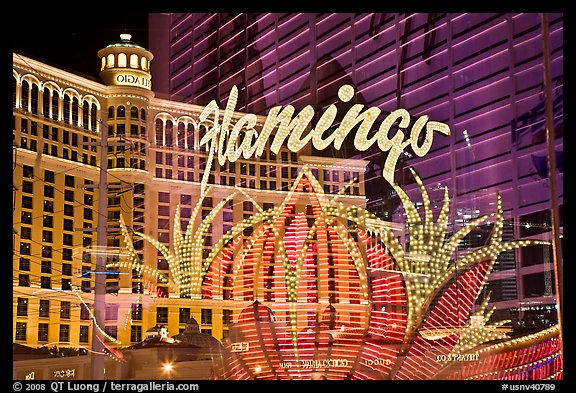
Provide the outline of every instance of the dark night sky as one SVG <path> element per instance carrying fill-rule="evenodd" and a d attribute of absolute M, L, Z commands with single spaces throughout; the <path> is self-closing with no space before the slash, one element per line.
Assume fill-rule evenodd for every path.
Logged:
<path fill-rule="evenodd" d="M 126 32 L 132 34 L 132 41 L 146 48 L 148 40 L 148 12 L 126 12 L 137 8 L 128 5 L 125 12 L 116 13 L 94 10 L 84 9 L 72 13 L 68 10 L 51 10 L 47 12 L 34 12 L 30 14 L 25 14 L 25 24 L 18 24 L 12 33 L 13 51 L 42 62 L 76 73 L 84 74 L 93 78 L 98 78 L 100 62 L 97 56 L 98 50 L 120 40 L 120 34 Z"/>

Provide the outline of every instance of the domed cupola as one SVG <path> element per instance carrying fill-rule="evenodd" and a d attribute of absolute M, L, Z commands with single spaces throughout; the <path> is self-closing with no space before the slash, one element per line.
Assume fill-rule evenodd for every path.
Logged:
<path fill-rule="evenodd" d="M 100 76 L 103 82 L 107 85 L 114 85 L 138 87 L 151 90 L 151 82 L 150 63 L 153 58 L 153 54 L 141 46 L 131 41 L 131 34 L 121 34 L 119 42 L 111 44 L 104 48 L 98 51 L 98 55 L 101 59 L 101 67 Z"/>

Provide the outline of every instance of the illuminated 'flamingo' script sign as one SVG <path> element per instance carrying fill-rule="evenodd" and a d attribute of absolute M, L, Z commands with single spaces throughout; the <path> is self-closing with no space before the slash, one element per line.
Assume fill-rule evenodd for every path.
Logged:
<path fill-rule="evenodd" d="M 337 108 L 333 103 L 324 112 L 313 129 L 303 136 L 315 113 L 313 108 L 308 104 L 294 117 L 295 108 L 291 105 L 273 107 L 268 114 L 260 133 L 255 128 L 258 117 L 254 114 L 245 114 L 232 125 L 232 118 L 238 98 L 238 88 L 233 86 L 221 119 L 219 106 L 214 99 L 204 108 L 199 118 L 201 123 L 207 125 L 207 132 L 200 141 L 200 145 L 206 145 L 209 152 L 207 166 L 202 180 L 201 193 L 204 194 L 210 169 L 216 153 L 220 165 L 224 165 L 227 161 L 234 162 L 242 155 L 246 160 L 253 156 L 260 157 L 274 129 L 278 127 L 269 150 L 277 154 L 288 137 L 287 147 L 291 152 L 298 152 L 310 142 L 317 150 L 323 150 L 331 144 L 339 151 L 344 140 L 352 129 L 358 125 L 353 144 L 358 151 L 366 151 L 376 142 L 382 151 L 389 151 L 383 170 L 383 177 L 393 185 L 396 165 L 401 153 L 410 145 L 414 153 L 421 157 L 428 153 L 432 144 L 434 130 L 448 136 L 451 130 L 445 123 L 430 121 L 426 115 L 420 116 L 413 124 L 408 138 L 403 130 L 410 125 L 410 113 L 405 109 L 397 109 L 390 113 L 382 122 L 378 130 L 369 138 L 369 133 L 381 110 L 373 106 L 363 111 L 364 105 L 356 104 L 350 108 L 336 129 L 331 133 L 325 134 L 333 124 L 337 114 Z M 338 92 L 338 98 L 343 102 L 349 102 L 355 93 L 351 85 L 343 85 Z M 396 133 L 390 138 L 389 133 L 392 126 L 398 122 Z M 425 126 L 424 138 L 420 137 Z"/>

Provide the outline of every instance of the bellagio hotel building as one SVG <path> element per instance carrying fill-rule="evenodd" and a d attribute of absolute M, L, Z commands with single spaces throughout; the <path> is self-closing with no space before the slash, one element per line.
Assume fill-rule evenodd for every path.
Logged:
<path fill-rule="evenodd" d="M 356 178 L 339 199 L 343 202 L 365 207 L 364 173 L 367 161 L 312 156 L 311 151 L 290 152 L 284 145 L 276 155 L 267 148 L 260 158 L 242 159 L 222 166 L 215 159 L 208 176 L 210 187 L 197 218 L 192 213 L 199 199 L 202 178 L 207 165 L 208 153 L 200 141 L 205 129 L 199 126 L 198 118 L 204 107 L 155 97 L 150 70 L 153 54 L 132 41 L 129 35 L 121 35 L 121 40 L 100 50 L 101 68 L 99 81 L 71 73 L 13 52 L 13 342 L 27 345 L 90 346 L 93 332 L 92 317 L 96 271 L 97 227 L 106 221 L 107 261 L 124 259 L 120 221 L 122 217 L 128 227 L 152 237 L 167 245 L 172 243 L 172 225 L 176 208 L 180 205 L 182 226 L 201 220 L 221 201 L 240 187 L 245 193 L 238 193 L 223 209 L 214 221 L 204 245 L 206 252 L 234 225 L 258 211 L 255 202 L 265 209 L 280 205 L 303 165 L 309 164 L 326 193 L 336 193 Z M 228 333 L 228 323 L 234 320 L 233 308 L 221 301 L 182 298 L 171 290 L 163 278 L 152 278 L 128 267 L 106 270 L 105 332 L 123 346 L 144 341 L 148 330 L 164 324 L 171 335 L 182 332 L 191 316 L 198 322 L 202 331 L 222 340 Z M 133 246 L 143 264 L 170 275 L 168 260 L 146 240 L 134 237 Z M 107 149 L 106 184 L 100 184 L 101 149 Z M 99 196 L 107 195 L 106 211 L 99 211 Z M 266 118 L 259 113 L 259 126 Z M 107 140 L 100 139 L 103 131 L 107 132 Z"/>

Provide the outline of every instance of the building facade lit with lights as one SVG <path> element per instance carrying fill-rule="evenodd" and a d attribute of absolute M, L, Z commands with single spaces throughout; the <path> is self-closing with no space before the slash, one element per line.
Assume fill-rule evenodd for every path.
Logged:
<path fill-rule="evenodd" d="M 34 347 L 57 346 L 90 349 L 96 327 L 104 333 L 107 355 L 122 364 L 125 350 L 150 342 L 147 333 L 165 330 L 166 345 L 178 345 L 191 317 L 198 321 L 198 331 L 222 342 L 225 359 L 206 373 L 215 379 L 563 379 L 563 365 L 551 272 L 549 224 L 539 212 L 549 210 L 549 196 L 530 191 L 546 179 L 534 180 L 545 144 L 538 138 L 541 113 L 524 117 L 524 106 L 536 102 L 538 85 L 520 87 L 503 98 L 478 98 L 479 85 L 500 86 L 512 75 L 518 86 L 538 69 L 537 53 L 522 61 L 523 50 L 504 72 L 491 62 L 508 64 L 503 51 L 538 39 L 533 15 L 400 15 L 296 14 L 281 15 L 151 14 L 151 31 L 169 31 L 169 41 L 151 41 L 151 52 L 132 41 L 129 35 L 97 52 L 102 62 L 99 82 L 13 53 L 14 183 L 13 342 Z M 562 46 L 553 51 L 556 121 L 562 123 Z M 98 274 L 105 275 L 106 293 L 101 327 L 96 325 L 94 288 Z M 498 122 L 511 100 L 515 101 L 510 146 Z M 353 142 L 346 135 L 361 121 L 381 124 L 378 136 L 369 143 L 368 132 L 360 127 Z M 479 28 L 507 31 L 504 43 L 471 38 Z M 412 150 L 386 134 L 400 118 Z M 106 172 L 106 212 L 98 211 L 102 172 Z M 106 247 L 99 248 L 96 230 L 106 221 Z M 530 308 L 549 319 L 526 326 Z M 534 275 L 545 292 L 524 293 Z M 493 175 L 507 176 L 509 157 L 516 166 L 511 180 L 497 180 Z M 562 17 L 554 16 L 552 38 L 562 33 Z M 300 43 L 308 40 L 314 29 L 313 56 Z M 96 258 L 105 254 L 107 270 L 98 272 Z M 477 66 L 488 46 L 490 67 Z M 114 366 L 115 379 L 134 374 Z M 430 96 L 445 89 L 442 83 L 451 83 L 447 95 Z M 322 135 L 331 126 L 337 127 L 331 138 Z M 31 373 L 20 366 L 18 379 Z M 410 51 L 423 40 L 423 51 Z M 43 378 L 76 378 L 53 374 Z M 107 171 L 100 170 L 105 152 Z M 447 72 L 440 60 L 449 57 Z M 362 116 L 349 115 L 365 107 Z M 562 132 L 556 142 L 562 152 Z M 521 142 L 528 132 L 532 142 Z"/>
<path fill-rule="evenodd" d="M 239 109 L 261 114 L 275 105 L 291 103 L 298 108 L 310 105 L 319 110 L 337 101 L 337 89 L 347 82 L 355 88 L 355 103 L 383 109 L 380 118 L 396 108 L 405 108 L 415 115 L 425 114 L 450 125 L 453 134 L 446 138 L 436 138 L 429 153 L 423 158 L 403 154 L 396 168 L 396 178 L 410 196 L 419 193 L 407 168 L 414 167 L 426 183 L 439 186 L 430 192 L 433 200 L 441 202 L 443 186 L 449 186 L 454 206 L 450 212 L 454 230 L 483 212 L 492 210 L 496 191 L 503 195 L 507 216 L 505 237 L 551 239 L 550 194 L 546 157 L 544 82 L 541 17 L 539 13 L 156 13 L 149 16 L 149 46 L 158 58 L 154 72 L 156 90 L 178 101 L 202 104 L 214 99 L 224 102 L 232 84 L 240 89 Z M 520 327 L 554 323 L 556 318 L 554 272 L 551 247 L 536 246 L 502 254 L 490 280 L 489 289 L 502 317 L 511 319 Z M 344 148 L 314 152 L 320 155 L 359 157 L 369 162 L 364 176 L 368 209 L 388 221 L 403 222 L 403 210 L 396 194 L 380 177 L 384 163 L 381 152 L 375 148 L 360 152 Z M 553 13 L 548 16 L 558 186 L 557 201 L 560 211 L 560 228 L 563 229 L 563 13 Z M 486 227 L 475 230 L 462 244 L 463 249 L 483 245 L 488 232 Z"/>
<path fill-rule="evenodd" d="M 109 262 L 124 262 L 120 224 L 121 217 L 134 231 L 141 231 L 165 243 L 171 242 L 171 220 L 178 205 L 183 226 L 206 217 L 221 200 L 236 191 L 239 197 L 228 201 L 211 227 L 202 247 L 206 254 L 233 225 L 262 208 L 278 206 L 285 198 L 293 180 L 303 165 L 312 163 L 326 193 L 342 191 L 341 200 L 356 205 L 365 205 L 363 176 L 367 162 L 360 160 L 340 160 L 293 153 L 284 147 L 276 154 L 267 151 L 257 160 L 239 159 L 220 167 L 216 161 L 209 173 L 208 184 L 211 188 L 197 217 L 192 214 L 199 194 L 209 152 L 199 146 L 204 130 L 197 122 L 203 107 L 155 98 L 151 85 L 149 69 L 153 54 L 126 38 L 99 51 L 102 62 L 102 83 L 87 79 L 14 53 L 13 107 L 14 111 L 14 306 L 14 342 L 36 345 L 63 342 L 85 345 L 91 342 L 90 296 L 94 285 L 96 238 L 100 152 L 101 147 L 93 144 L 82 146 L 84 142 L 100 142 L 102 127 L 108 130 L 108 207 L 107 211 Z M 107 273 L 106 332 L 123 343 L 141 342 L 148 328 L 164 323 L 173 334 L 180 332 L 191 315 L 199 321 L 203 332 L 210 332 L 218 339 L 226 338 L 228 312 L 200 300 L 192 308 L 188 299 L 176 297 L 167 280 L 158 276 L 143 278 L 139 271 L 111 269 Z M 142 239 L 133 245 L 145 264 L 162 273 L 169 274 L 169 262 L 149 243 Z"/>

